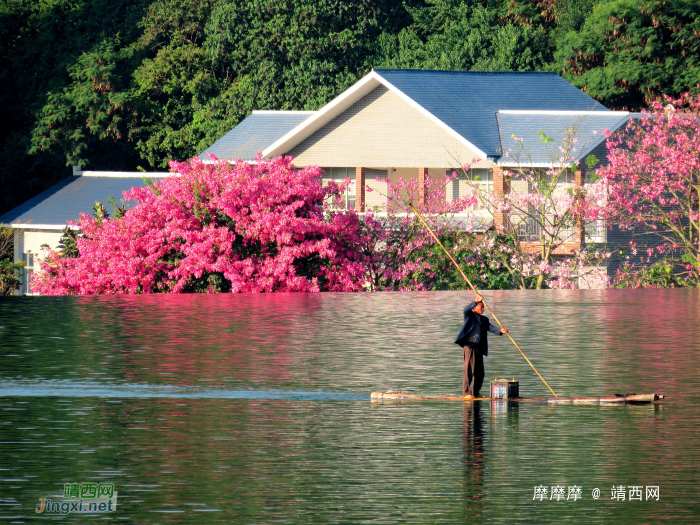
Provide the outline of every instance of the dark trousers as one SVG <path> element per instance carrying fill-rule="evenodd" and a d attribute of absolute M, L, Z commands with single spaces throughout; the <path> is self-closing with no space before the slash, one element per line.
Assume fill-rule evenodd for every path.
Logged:
<path fill-rule="evenodd" d="M 483 355 L 479 344 L 468 344 L 463 347 L 464 353 L 463 396 L 471 395 L 475 396 L 479 395 L 485 376 L 483 359 Z M 474 382 L 473 389 L 469 389 L 473 378 Z"/>

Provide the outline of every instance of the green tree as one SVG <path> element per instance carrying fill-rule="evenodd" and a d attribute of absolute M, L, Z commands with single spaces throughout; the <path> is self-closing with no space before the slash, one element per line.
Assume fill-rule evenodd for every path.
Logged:
<path fill-rule="evenodd" d="M 484 7 L 476 2 L 428 0 L 428 7 L 408 9 L 415 20 L 413 24 L 396 35 L 385 33 L 380 41 L 381 53 L 381 65 L 385 67 L 489 71 L 502 70 L 517 71 L 546 69 L 553 55 L 549 32 L 545 27 L 532 24 L 532 19 L 522 14 L 527 11 L 515 2 L 506 9 Z"/>
<path fill-rule="evenodd" d="M 4 296 L 13 295 L 14 291 L 21 286 L 20 273 L 25 263 L 14 263 L 14 229 L 6 227 L 0 227 L 0 296 Z"/>
<path fill-rule="evenodd" d="M 700 4 L 695 0 L 616 0 L 597 4 L 578 32 L 570 31 L 558 42 L 556 56 L 557 63 L 565 78 L 611 109 L 640 110 L 663 95 L 677 96 L 686 91 L 700 92 Z"/>
<path fill-rule="evenodd" d="M 39 113 L 39 117 L 32 131 L 30 154 L 45 151 L 53 151 L 58 155 L 65 155 L 67 165 L 87 166 L 89 154 L 96 155 L 96 150 L 109 149 L 108 155 L 132 155 L 133 147 L 129 144 L 138 132 L 138 113 L 134 108 L 133 94 L 129 91 L 128 84 L 120 73 L 127 65 L 133 53 L 130 48 L 121 48 L 119 38 L 99 43 L 91 52 L 85 52 L 67 69 L 72 82 L 59 92 L 49 92 L 47 101 Z"/>
<path fill-rule="evenodd" d="M 161 0 L 152 4 L 142 23 L 144 34 L 136 45 L 147 56 L 134 73 L 134 93 L 143 103 L 144 133 L 137 146 L 142 156 L 152 165 L 163 165 L 171 158 L 186 158 L 203 150 L 233 127 L 254 109 L 318 109 L 371 69 L 378 36 L 384 31 L 393 31 L 406 25 L 409 19 L 403 5 L 381 0 L 367 0 L 351 3 L 334 0 L 292 0 L 285 2 L 266 0 L 241 1 L 204 0 L 196 2 L 181 0 Z"/>
<path fill-rule="evenodd" d="M 0 136 L 0 214 L 18 205 L 69 175 L 71 171 L 65 167 L 69 152 L 61 150 L 55 143 L 49 148 L 28 154 L 37 123 L 43 116 L 43 111 L 50 97 L 61 94 L 75 82 L 68 69 L 77 65 L 83 53 L 93 53 L 103 41 L 112 41 L 118 34 L 122 46 L 126 47 L 138 37 L 139 31 L 137 24 L 144 14 L 144 7 L 153 0 L 115 0 L 108 2 L 96 0 L 4 0 L 0 2 L 0 102 L 3 112 Z M 93 141 L 83 154 L 92 169 L 132 169 L 139 159 L 132 148 L 108 147 L 109 140 Z"/>
<path fill-rule="evenodd" d="M 406 0 L 400 3 L 389 0 L 119 0 L 108 2 L 96 0 L 4 0 L 0 2 L 0 102 L 4 110 L 0 138 L 0 214 L 69 175 L 66 164 L 79 164 L 95 169 L 132 170 L 142 164 L 153 168 L 164 167 L 168 159 L 183 159 L 199 153 L 245 118 L 254 109 L 316 110 L 375 67 L 401 67 L 476 70 L 553 70 L 557 38 L 581 28 L 592 9 L 592 0 Z"/>
<path fill-rule="evenodd" d="M 144 17 L 138 24 L 143 34 L 133 45 L 142 58 L 132 73 L 132 90 L 140 105 L 143 130 L 136 147 L 142 158 L 151 166 L 165 167 L 168 160 L 188 158 L 202 150 L 202 140 L 210 137 L 202 129 L 221 121 L 221 115 L 207 114 L 207 109 L 227 88 L 226 70 L 217 67 L 210 54 L 203 46 L 205 39 L 204 27 L 218 3 L 214 0 L 158 0 L 150 5 Z"/>
<path fill-rule="evenodd" d="M 488 290 L 517 288 L 516 280 L 511 273 L 502 263 L 492 249 L 487 248 L 488 242 L 484 237 L 460 231 L 454 231 L 441 235 L 440 241 L 452 255 L 477 289 Z M 420 276 L 427 290 L 468 290 L 469 287 L 457 269 L 446 257 L 442 249 L 436 242 L 427 246 L 415 255 L 422 257 L 430 266 L 430 272 L 425 272 Z M 513 241 L 500 234 L 486 234 L 495 240 L 494 246 L 506 245 L 512 245 Z"/>

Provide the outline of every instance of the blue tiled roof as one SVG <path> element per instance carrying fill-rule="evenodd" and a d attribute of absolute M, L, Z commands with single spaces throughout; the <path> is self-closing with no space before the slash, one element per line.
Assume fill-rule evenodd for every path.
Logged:
<path fill-rule="evenodd" d="M 70 176 L 57 184 L 0 217 L 0 224 L 23 224 L 54 225 L 59 226 L 66 225 L 69 220 L 79 220 L 80 212 L 91 213 L 95 202 L 99 201 L 106 206 L 108 213 L 112 214 L 112 210 L 108 204 L 108 198 L 112 195 L 121 206 L 122 193 L 134 187 L 144 187 L 145 183 L 142 178 L 136 176 L 132 177 Z"/>
<path fill-rule="evenodd" d="M 584 114 L 519 113 L 499 112 L 497 116 L 504 151 L 512 150 L 508 157 L 501 157 L 499 163 L 510 165 L 517 163 L 549 163 L 558 164 L 560 153 L 558 147 L 563 143 L 569 129 L 574 129 L 573 136 L 578 139 L 575 145 L 576 151 L 571 154 L 581 161 L 583 156 L 604 139 L 603 131 L 607 129 L 613 131 L 628 120 L 629 116 L 626 112 L 599 112 Z M 545 144 L 539 131 L 543 132 L 553 140 Z M 513 136 L 522 140 L 523 150 L 520 150 Z"/>
<path fill-rule="evenodd" d="M 606 111 L 605 107 L 556 74 L 543 72 L 476 72 L 386 69 L 373 70 L 397 89 L 402 92 L 489 156 L 501 156 L 498 127 L 495 115 L 498 110 L 587 110 Z"/>
<path fill-rule="evenodd" d="M 314 113 L 305 111 L 293 112 L 279 111 L 281 112 L 254 112 L 202 153 L 199 157 L 203 160 L 208 160 L 207 153 L 213 153 L 219 160 L 233 160 L 240 159 L 248 161 L 254 160 L 258 153 L 262 151 L 294 128 Z"/>

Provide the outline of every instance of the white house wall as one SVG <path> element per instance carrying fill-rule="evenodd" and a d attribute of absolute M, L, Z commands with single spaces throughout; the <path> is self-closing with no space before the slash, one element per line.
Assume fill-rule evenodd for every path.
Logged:
<path fill-rule="evenodd" d="M 52 249 L 57 249 L 62 235 L 61 230 L 46 230 L 24 229 L 15 229 L 15 261 L 22 261 L 22 254 L 30 252 L 37 255 L 42 255 L 42 245 L 46 244 Z"/>
<path fill-rule="evenodd" d="M 35 260 L 33 268 L 30 268 L 35 272 L 39 270 L 39 260 L 42 260 L 46 252 L 41 246 L 46 245 L 54 250 L 58 248 L 62 234 L 62 230 L 26 229 L 14 229 L 14 262 L 25 262 L 25 254 L 30 253 L 34 256 Z M 23 276 L 23 284 L 25 277 L 27 268 L 24 269 Z M 16 293 L 23 293 L 24 288 Z"/>

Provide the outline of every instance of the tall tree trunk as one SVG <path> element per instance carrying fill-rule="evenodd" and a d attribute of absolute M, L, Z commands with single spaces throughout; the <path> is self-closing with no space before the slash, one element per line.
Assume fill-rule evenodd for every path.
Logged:
<path fill-rule="evenodd" d="M 538 276 L 538 278 L 536 284 L 535 289 L 542 289 L 542 286 L 544 282 L 544 274 L 540 273 Z"/>
<path fill-rule="evenodd" d="M 543 243 L 542 248 L 542 262 L 548 263 L 551 256 L 552 249 L 551 245 L 547 246 Z M 543 287 L 545 275 L 541 272 L 538 276 L 535 287 L 535 289 L 542 289 Z"/>

